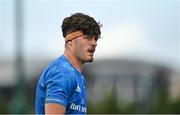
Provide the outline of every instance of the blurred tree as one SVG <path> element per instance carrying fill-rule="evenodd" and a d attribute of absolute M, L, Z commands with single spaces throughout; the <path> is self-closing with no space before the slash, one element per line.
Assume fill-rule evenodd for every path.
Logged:
<path fill-rule="evenodd" d="M 15 3 L 15 36 L 16 40 L 15 45 L 15 68 L 16 76 L 17 80 L 15 88 L 13 92 L 15 92 L 12 94 L 14 94 L 12 98 L 9 102 L 9 108 L 8 108 L 10 113 L 27 113 L 27 104 L 25 84 L 25 75 L 24 70 L 23 53 L 23 32 L 24 34 L 23 29 L 23 1 L 21 0 L 16 0 Z"/>

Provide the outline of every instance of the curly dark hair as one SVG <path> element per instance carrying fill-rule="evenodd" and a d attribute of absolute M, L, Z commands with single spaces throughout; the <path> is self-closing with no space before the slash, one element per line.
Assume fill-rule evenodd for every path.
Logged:
<path fill-rule="evenodd" d="M 70 33 L 73 32 L 80 30 L 82 31 L 84 35 L 86 35 L 95 36 L 97 40 L 99 38 L 100 38 L 101 33 L 100 28 L 103 25 L 99 23 L 101 22 L 97 22 L 94 20 L 95 19 L 85 14 L 81 13 L 76 13 L 70 16 L 71 17 L 66 17 L 63 21 L 61 28 L 62 28 L 63 36 L 64 37 Z"/>

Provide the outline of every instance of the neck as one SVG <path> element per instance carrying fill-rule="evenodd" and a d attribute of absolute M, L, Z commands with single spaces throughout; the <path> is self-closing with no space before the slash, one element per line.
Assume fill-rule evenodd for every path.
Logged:
<path fill-rule="evenodd" d="M 75 68 L 81 73 L 82 71 L 84 62 L 83 62 L 75 57 L 76 56 L 71 55 L 70 52 L 69 53 L 66 49 L 64 52 L 64 55 L 69 61 L 73 66 Z"/>

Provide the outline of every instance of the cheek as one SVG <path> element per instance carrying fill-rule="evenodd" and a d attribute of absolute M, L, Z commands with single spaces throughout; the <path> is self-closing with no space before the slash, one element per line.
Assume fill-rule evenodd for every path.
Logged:
<path fill-rule="evenodd" d="M 86 41 L 80 40 L 79 41 L 75 41 L 74 44 L 74 51 L 80 55 L 81 53 L 81 55 L 87 51 L 88 47 L 88 43 Z"/>
<path fill-rule="evenodd" d="M 82 42 L 83 43 L 79 43 L 77 46 L 77 49 L 82 51 L 87 50 L 87 44 Z"/>
<path fill-rule="evenodd" d="M 84 54 L 87 49 L 85 45 L 79 45 L 78 49 L 76 50 L 80 51 L 78 52 L 82 54 L 83 52 Z"/>
<path fill-rule="evenodd" d="M 82 55 L 86 50 L 84 45 L 80 44 L 76 44 L 74 47 L 74 53 L 77 55 Z"/>

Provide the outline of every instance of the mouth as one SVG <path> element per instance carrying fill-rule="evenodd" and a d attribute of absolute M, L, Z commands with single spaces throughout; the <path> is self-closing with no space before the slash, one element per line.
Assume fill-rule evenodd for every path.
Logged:
<path fill-rule="evenodd" d="M 92 54 L 94 54 L 95 50 L 95 47 L 92 47 L 87 50 L 87 51 Z"/>

